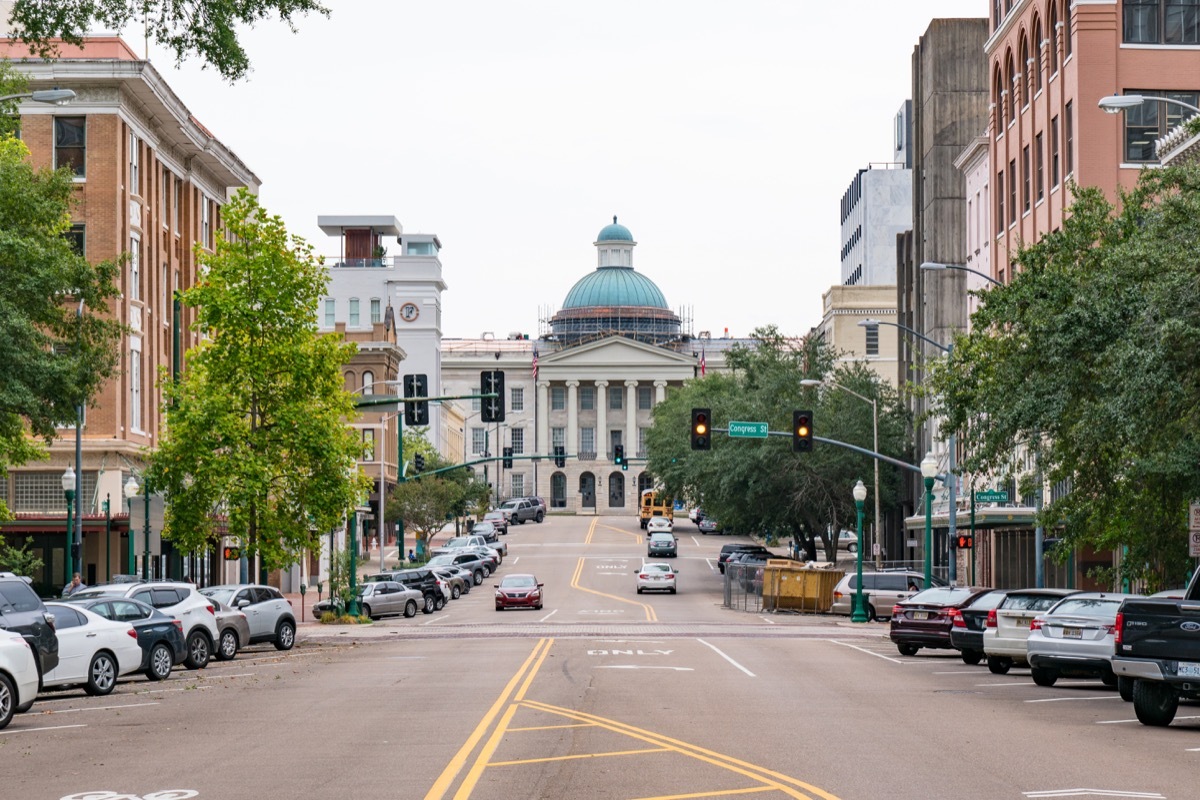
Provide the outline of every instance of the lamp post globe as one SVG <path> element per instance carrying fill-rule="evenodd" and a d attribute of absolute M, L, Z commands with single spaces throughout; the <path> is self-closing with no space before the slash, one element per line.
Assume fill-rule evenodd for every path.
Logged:
<path fill-rule="evenodd" d="M 76 474 L 72 466 L 68 465 L 61 477 L 61 483 L 67 507 L 65 576 L 66 582 L 70 582 L 75 570 L 73 561 L 74 549 L 74 529 L 72 513 L 75 490 Z"/>
<path fill-rule="evenodd" d="M 869 615 L 866 608 L 866 598 L 863 592 L 863 577 L 862 572 L 863 556 L 862 537 L 863 527 L 864 503 L 868 491 L 860 479 L 853 488 L 852 493 L 856 508 L 858 545 L 856 549 L 856 586 L 851 621 L 855 623 L 864 623 L 869 621 Z"/>
<path fill-rule="evenodd" d="M 933 497 L 932 490 L 937 474 L 937 461 L 932 452 L 928 452 L 920 464 L 925 488 L 925 528 L 924 551 L 924 588 L 929 589 L 932 585 L 932 503 Z"/>
<path fill-rule="evenodd" d="M 123 486 L 123 493 L 129 504 L 130 519 L 129 530 L 127 536 L 128 541 L 127 552 L 127 574 L 132 575 L 136 574 L 136 557 L 131 520 L 132 508 L 133 499 L 140 493 L 140 487 L 135 477 L 131 475 L 127 481 Z"/>

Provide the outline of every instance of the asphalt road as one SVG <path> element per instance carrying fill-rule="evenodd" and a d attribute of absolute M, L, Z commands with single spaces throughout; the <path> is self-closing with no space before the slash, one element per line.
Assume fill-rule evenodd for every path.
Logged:
<path fill-rule="evenodd" d="M 1130 707 L 1097 681 L 1061 680 L 1054 688 L 1038 688 L 1021 668 L 1001 677 L 963 663 L 951 651 L 900 657 L 879 622 L 854 626 L 843 618 L 735 612 L 721 607 L 721 580 L 713 564 L 723 537 L 701 537 L 686 520 L 678 521 L 680 594 L 638 596 L 632 572 L 642 561 L 645 539 L 632 518 L 550 518 L 542 525 L 513 526 L 502 574 L 532 572 L 547 585 L 545 609 L 495 612 L 489 580 L 439 614 L 384 621 L 363 629 L 302 625 L 299 645 L 288 654 L 260 645 L 197 673 L 179 670 L 163 684 L 128 678 L 108 697 L 94 699 L 75 691 L 48 694 L 0 734 L 0 799 L 149 800 L 332 797 L 510 800 L 514 798 L 632 799 L 705 798 L 1028 798 L 1085 797 L 1194 798 L 1200 746 L 1200 707 L 1184 706 L 1172 727 L 1154 730 L 1138 725 Z"/>

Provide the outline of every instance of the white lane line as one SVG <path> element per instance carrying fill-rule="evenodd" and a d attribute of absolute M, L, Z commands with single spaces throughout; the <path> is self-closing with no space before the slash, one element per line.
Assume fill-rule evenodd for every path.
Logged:
<path fill-rule="evenodd" d="M 751 677 L 756 677 L 756 675 L 735 661 L 730 657 L 719 649 L 711 644 L 701 639 L 697 639 L 697 641 L 711 649 L 735 667 Z"/>
<path fill-rule="evenodd" d="M 980 670 L 965 670 L 961 671 L 937 671 L 930 673 L 934 675 L 954 675 L 967 674 L 978 675 Z"/>
<path fill-rule="evenodd" d="M 759 618 L 765 622 L 772 625 L 777 624 L 775 621 L 765 616 L 760 616 Z"/>
<path fill-rule="evenodd" d="M 452 615 L 448 613 L 446 614 L 440 614 L 431 618 L 430 620 L 424 623 L 421 623 L 422 626 L 427 626 L 443 620 Z"/>
<path fill-rule="evenodd" d="M 602 665 L 595 668 L 602 669 L 621 669 L 626 670 L 651 669 L 677 671 L 694 671 L 693 668 L 662 666 L 632 665 Z"/>
<path fill-rule="evenodd" d="M 902 664 L 906 663 L 899 659 L 883 655 L 853 644 L 836 640 L 830 640 L 835 644 L 851 648 L 896 664 Z M 911 662 L 914 663 L 921 663 L 919 662 Z"/>
<path fill-rule="evenodd" d="M 1026 703 L 1038 703 L 1068 701 L 1085 701 L 1108 700 L 1120 700 L 1120 696 L 1107 696 L 1103 697 L 1065 697 L 1047 698 L 1028 700 L 1022 701 Z"/>
<path fill-rule="evenodd" d="M 43 713 L 53 714 L 74 713 L 88 711 L 113 710 L 118 709 L 159 705 L 158 701 L 152 702 L 138 703 L 110 706 L 88 707 L 84 708 L 64 709 L 48 711 Z"/>
<path fill-rule="evenodd" d="M 704 559 L 710 568 L 710 570 L 716 569 L 711 558 L 706 558 Z"/>
<path fill-rule="evenodd" d="M 1128 798 L 1136 798 L 1144 800 L 1165 800 L 1165 796 L 1158 793 L 1080 788 L 1068 789 L 1032 791 L 1022 793 L 1025 797 L 1038 798 L 1094 796 Z"/>
<path fill-rule="evenodd" d="M 391 660 L 425 660 L 427 656 L 393 656 L 388 658 Z"/>
<path fill-rule="evenodd" d="M 694 535 L 691 536 L 693 542 L 696 546 L 700 546 L 700 542 L 698 541 Z"/>
<path fill-rule="evenodd" d="M 1096 724 L 1116 724 L 1135 723 L 1140 722 L 1135 718 L 1133 719 L 1123 719 L 1115 720 L 1097 721 Z M 1200 716 L 1175 716 L 1174 721 L 1185 720 L 1195 720 L 1200 719 Z"/>
<path fill-rule="evenodd" d="M 539 618 L 539 622 L 543 622 L 547 620 L 555 614 L 556 614 L 558 609 L 555 609 L 540 619 Z"/>
<path fill-rule="evenodd" d="M 512 562 L 514 566 L 517 562 L 518 563 L 520 556 L 518 556 L 514 558 Z"/>
<path fill-rule="evenodd" d="M 1021 681 L 1019 682 L 1015 680 L 1011 682 L 1001 683 L 975 684 L 976 687 L 1034 687 L 1037 685 L 1032 683 L 1032 681 Z"/>
<path fill-rule="evenodd" d="M 49 726 L 34 728 L 27 728 L 13 729 L 0 731 L 0 735 L 16 734 L 23 733 L 30 733 L 42 731 L 87 727 L 87 724 L 74 724 L 72 725 Z"/>

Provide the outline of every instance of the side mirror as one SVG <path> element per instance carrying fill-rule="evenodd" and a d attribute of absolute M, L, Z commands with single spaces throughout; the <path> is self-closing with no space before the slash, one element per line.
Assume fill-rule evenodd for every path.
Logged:
<path fill-rule="evenodd" d="M 243 609 L 249 606 L 250 602 L 246 599 L 240 599 L 236 604 L 236 608 Z"/>
<path fill-rule="evenodd" d="M 499 588 L 499 584 L 493 584 L 494 589 L 495 588 Z"/>
<path fill-rule="evenodd" d="M 540 588 L 544 587 L 544 583 L 538 583 L 537 585 L 539 589 Z"/>

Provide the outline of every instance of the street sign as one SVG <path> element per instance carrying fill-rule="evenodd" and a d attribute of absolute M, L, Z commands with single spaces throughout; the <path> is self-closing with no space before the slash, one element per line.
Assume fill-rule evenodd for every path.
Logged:
<path fill-rule="evenodd" d="M 746 438 L 768 438 L 768 424 L 765 422 L 732 421 L 728 423 L 727 429 L 729 437 Z"/>
<path fill-rule="evenodd" d="M 1200 531 L 1191 531 L 1189 534 L 1189 556 L 1195 558 L 1200 558 Z"/>
<path fill-rule="evenodd" d="M 975 492 L 975 502 L 999 502 L 1004 503 L 1009 501 L 1009 496 L 1007 491 L 1001 490 L 988 490 Z"/>
<path fill-rule="evenodd" d="M 1193 501 L 1189 507 L 1189 531 L 1200 531 L 1200 501 Z"/>

